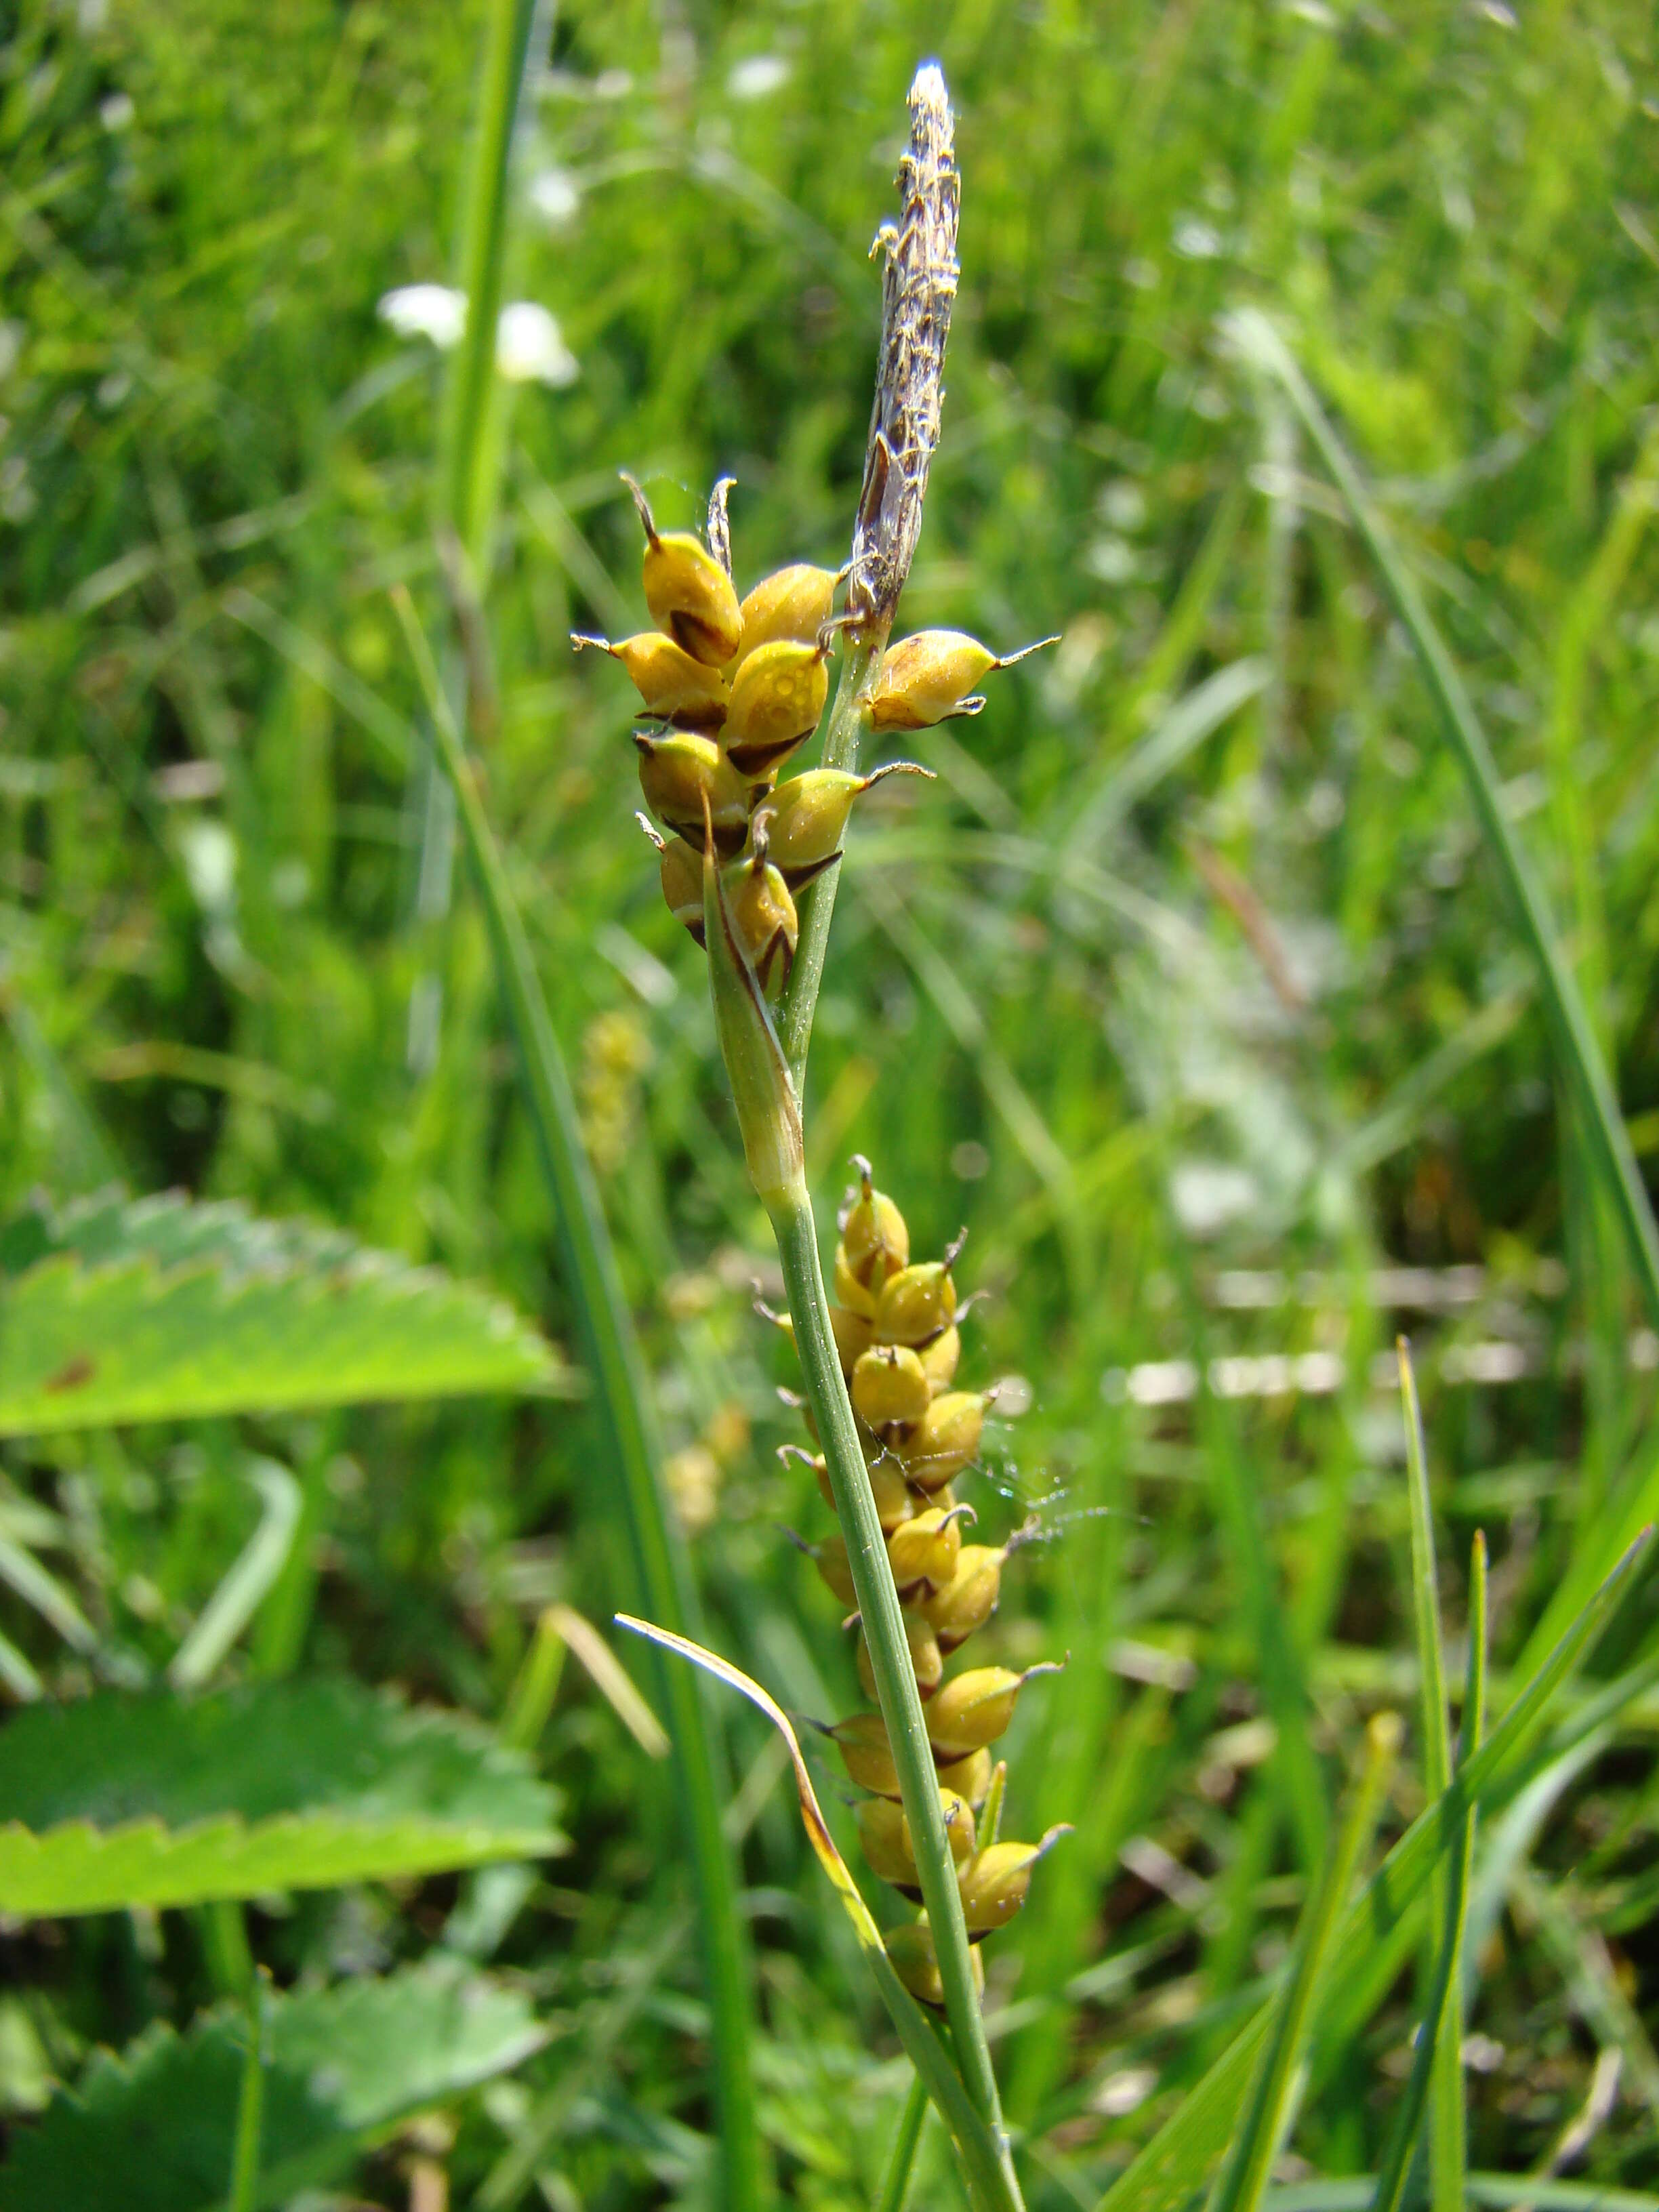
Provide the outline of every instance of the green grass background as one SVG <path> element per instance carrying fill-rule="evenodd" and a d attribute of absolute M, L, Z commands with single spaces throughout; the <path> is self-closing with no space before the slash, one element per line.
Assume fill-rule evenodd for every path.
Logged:
<path fill-rule="evenodd" d="M 636 793 L 621 673 L 568 653 L 571 627 L 642 621 L 635 526 L 617 468 L 646 481 L 664 520 L 684 524 L 717 471 L 736 477 L 738 582 L 788 557 L 844 557 L 869 406 L 878 287 L 864 248 L 890 204 L 904 90 L 917 58 L 936 50 L 959 110 L 963 280 L 949 361 L 944 438 L 901 625 L 959 625 L 1004 648 L 1056 629 L 1060 647 L 993 680 L 982 718 L 920 739 L 939 782 L 900 781 L 857 823 L 819 1016 L 807 1102 L 822 1218 L 855 1146 L 933 1250 L 965 1223 L 966 1379 L 1029 1378 L 1030 1410 L 999 1426 L 983 1522 L 1012 1526 L 1038 1499 L 1054 1538 L 1012 1565 L 988 1638 L 1009 1659 L 1070 1650 L 1059 1683 L 1035 1689 L 1010 1741 L 1017 1832 L 1067 1818 L 1075 1835 L 991 1954 L 998 2057 L 1036 2206 L 1086 2204 L 1219 2045 L 1228 2021 L 1281 1954 L 1361 1722 L 1381 1702 L 1412 1709 L 1407 1516 L 1398 1402 L 1369 1385 L 1372 1357 L 1407 1326 L 1420 1340 L 1444 1601 L 1460 1623 L 1475 1526 L 1492 1544 L 1496 1687 L 1597 1526 L 1651 1463 L 1651 1386 L 1622 1249 L 1562 1109 L 1533 984 L 1406 641 L 1281 401 L 1226 355 L 1217 318 L 1244 302 L 1279 317 L 1376 484 L 1487 720 L 1508 799 L 1550 890 L 1643 1155 L 1659 1154 L 1659 37 L 1643 7 L 1164 5 L 914 8 L 568 7 L 532 72 L 506 270 L 507 295 L 544 303 L 580 366 L 574 383 L 515 390 L 489 591 L 496 622 L 488 783 L 643 1328 L 671 1445 L 715 1453 L 717 1510 L 691 1539 L 719 1645 L 795 1708 L 819 1717 L 855 1695 L 848 1642 L 808 1566 L 779 1537 L 826 1525 L 809 1478 L 771 1449 L 798 1432 L 774 1396 L 787 1361 L 750 1310 L 769 1271 L 724 1096 L 700 960 L 660 906 Z M 405 580 L 435 617 L 429 530 L 441 359 L 377 317 L 392 288 L 449 279 L 478 9 L 292 1 L 0 6 L 0 1195 L 173 1185 L 316 1217 L 484 1279 L 573 1334 L 470 888 L 423 916 L 410 799 L 416 696 L 387 588 Z M 539 1607 L 553 1598 L 602 1617 L 629 1595 L 624 1551 L 580 1407 L 468 1406 L 8 1446 L 0 1483 L 98 1627 L 106 1663 L 159 1667 L 245 1540 L 249 1444 L 283 1460 L 307 1494 L 307 1543 L 253 1627 L 245 1669 L 344 1668 L 498 1714 Z M 299 1903 L 253 1935 L 282 1977 L 363 1970 L 425 1951 L 446 1929 L 522 1974 L 560 2031 L 554 2045 L 456 2116 L 454 2201 L 569 2206 L 700 2200 L 696 1948 L 661 1777 L 573 1669 L 543 1750 L 577 1841 L 495 1923 L 453 1884 Z M 1472 2163 L 1520 2172 L 1546 2156 L 1584 2102 L 1599 2047 L 1621 2051 L 1621 2093 L 1586 2154 L 1594 2178 L 1658 2185 L 1651 2044 L 1658 1864 L 1648 1711 L 1565 1790 L 1533 1844 L 1534 1881 L 1491 1900 L 1473 1999 Z M 818 1883 L 758 1723 L 731 1724 L 769 2039 L 760 2057 L 768 2131 L 793 2200 L 838 2208 L 868 2201 L 903 2082 L 839 1917 Z M 21 2110 L 91 2043 L 179 2016 L 211 1991 L 192 1930 L 100 1922 L 1 1939 L 0 2094 Z M 1364 2036 L 1321 2057 L 1297 2153 L 1322 2173 L 1370 2172 L 1404 2080 L 1409 1977 Z M 1346 1383 L 1199 1408 L 1126 1403 L 1112 1377 L 1139 1362 L 1340 1352 Z M 1485 1270 L 1449 1313 L 1378 1302 L 1384 1263 Z M 0 1625 L 62 1688 L 76 1677 L 48 1628 L 1 1592 Z M 1262 1724 L 1263 1628 L 1287 1626 L 1290 1705 L 1270 1749 Z M 1467 1346 L 1503 1338 L 1525 1349 L 1527 1376 L 1504 1386 L 1455 1379 Z M 1273 1270 L 1286 1288 L 1253 1308 L 1217 1295 L 1226 1270 Z M 410 1005 L 442 998 L 435 1060 L 411 1066 Z M 361 2188 L 403 2201 L 393 2154 L 367 2165 Z M 1619 1660 L 1651 1634 L 1639 1599 L 1614 1631 Z"/>

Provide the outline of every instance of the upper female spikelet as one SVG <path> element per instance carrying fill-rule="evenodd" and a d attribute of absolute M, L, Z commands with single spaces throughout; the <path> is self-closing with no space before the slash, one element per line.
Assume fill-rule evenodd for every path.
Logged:
<path fill-rule="evenodd" d="M 737 653 L 743 633 L 740 607 L 732 580 L 717 558 L 691 532 L 659 532 L 649 504 L 639 485 L 625 476 L 647 539 L 643 563 L 643 590 L 652 617 L 693 659 L 719 670 Z"/>

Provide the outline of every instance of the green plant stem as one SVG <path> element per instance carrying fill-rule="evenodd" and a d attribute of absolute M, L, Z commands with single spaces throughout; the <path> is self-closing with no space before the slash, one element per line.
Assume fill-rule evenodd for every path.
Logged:
<path fill-rule="evenodd" d="M 1497 764 L 1465 685 L 1356 467 L 1281 336 L 1264 315 L 1250 310 L 1231 318 L 1243 349 L 1280 383 L 1335 483 L 1413 643 L 1454 751 L 1463 770 L 1479 820 L 1538 969 L 1544 998 L 1570 1088 L 1577 1102 L 1589 1141 L 1626 1239 L 1650 1322 L 1659 1328 L 1659 1233 L 1611 1080 L 1575 975 L 1563 951 L 1542 889 L 1505 813 Z"/>
<path fill-rule="evenodd" d="M 1372 2212 L 1398 2212 L 1411 2178 L 1425 2104 L 1432 2096 L 1428 2140 L 1431 2202 L 1439 2212 L 1446 2206 L 1461 2207 L 1467 2198 L 1466 2127 L 1462 2098 L 1462 2034 L 1463 2014 L 1462 1973 L 1464 1932 L 1476 1819 L 1473 1803 L 1463 1815 L 1460 1834 L 1447 1856 L 1447 1893 L 1443 1938 L 1412 2067 L 1378 2172 Z M 1485 1538 L 1477 1532 L 1471 1565 L 1468 1669 L 1466 1681 L 1461 1765 L 1478 1751 L 1483 1736 L 1486 1644 L 1487 1585 Z"/>
<path fill-rule="evenodd" d="M 683 1555 L 672 1535 L 659 1476 L 661 1459 L 645 1375 L 597 1188 L 584 1149 L 568 1076 L 522 926 L 469 763 L 406 592 L 393 595 L 424 684 L 438 762 L 455 795 L 463 836 L 479 884 L 501 988 L 517 1045 L 523 1087 L 538 1152 L 556 1208 L 568 1284 L 618 1472 L 642 1604 L 655 1620 L 682 1633 L 695 1633 L 695 1601 Z M 752 2068 L 752 2022 L 748 1943 L 738 1913 L 730 1855 L 722 1832 L 717 1758 L 701 1692 L 685 1669 L 661 1667 L 658 1673 L 678 1766 L 681 1808 L 692 1860 L 711 2017 L 714 2086 L 724 2166 L 721 2206 L 748 2212 L 766 2201 Z"/>
<path fill-rule="evenodd" d="M 805 1066 L 841 868 L 839 857 L 803 892 L 799 905 L 799 934 L 789 981 L 777 1012 L 775 1028 L 798 1091 L 804 1094 Z M 864 716 L 863 694 L 867 679 L 885 647 L 885 628 L 866 632 L 849 642 L 826 726 L 821 758 L 823 768 L 855 770 Z"/>
<path fill-rule="evenodd" d="M 240 2078 L 228 2212 L 253 2212 L 257 2199 L 262 2142 L 264 2053 L 264 1983 L 257 1972 L 248 1982 L 246 2009 L 247 2046 Z"/>
<path fill-rule="evenodd" d="M 477 109 L 466 173 L 458 282 L 466 295 L 466 322 L 447 383 L 437 494 L 439 518 L 481 568 L 495 503 L 497 443 L 490 435 L 489 420 L 497 398 L 495 348 L 501 297 L 513 134 L 527 58 L 535 0 L 491 0 L 486 24 Z"/>
<path fill-rule="evenodd" d="M 830 1324 L 812 1211 L 803 1183 L 772 1200 L 771 1212 L 794 1330 L 795 1342 L 828 1469 L 883 1716 L 891 1748 L 938 1960 L 958 2066 L 969 2096 L 999 2144 L 1009 2206 L 1020 2203 L 969 1958 L 969 1947 L 952 1857 L 945 1831 L 937 1776 L 894 1582 Z"/>
<path fill-rule="evenodd" d="M 928 2104 L 927 2090 L 920 2075 L 915 2075 L 911 2081 L 874 2212 L 903 2212 Z"/>

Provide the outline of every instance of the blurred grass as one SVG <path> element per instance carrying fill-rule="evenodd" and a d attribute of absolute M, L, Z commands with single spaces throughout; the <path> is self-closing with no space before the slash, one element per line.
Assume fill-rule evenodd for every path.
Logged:
<path fill-rule="evenodd" d="M 1651 1366 L 1632 1359 L 1641 1316 L 1571 1120 L 1559 1113 L 1549 1041 L 1409 645 L 1296 428 L 1217 342 L 1216 319 L 1242 304 L 1270 312 L 1322 393 L 1468 685 L 1628 1115 L 1659 1111 L 1659 791 L 1652 410 L 1659 399 L 1658 49 L 1650 10 L 1118 8 L 956 10 L 939 50 L 960 112 L 963 281 L 921 552 L 902 620 L 961 623 L 1003 647 L 1063 632 L 1053 654 L 919 750 L 939 783 L 873 796 L 846 870 L 811 1075 L 817 1195 L 832 1200 L 848 1150 L 873 1155 L 920 1244 L 967 1221 L 965 1377 L 1032 1385 L 1031 1408 L 998 1432 L 981 1518 L 994 1532 L 1040 1499 L 1054 1540 L 1020 1552 L 997 1633 L 1004 1656 L 1070 1647 L 1068 1672 L 1023 1709 L 1012 1747 L 1014 1816 L 1079 1834 L 1045 1863 L 989 2004 L 1036 2208 L 1091 2203 L 1203 2072 L 1284 1954 L 1307 1896 L 1304 1786 L 1331 1797 L 1378 1705 L 1415 1692 L 1408 1504 L 1400 1417 L 1370 1357 L 1409 1324 L 1419 1360 L 1454 1650 L 1468 1603 L 1461 1565 L 1476 1525 L 1491 1544 L 1494 1687 L 1536 1660 L 1656 1504 Z M 340 1220 L 370 1240 L 489 1278 L 569 1340 L 554 1225 L 514 1084 L 482 919 L 461 896 L 439 952 L 444 1015 L 430 1073 L 405 1064 L 405 1024 L 434 943 L 410 926 L 403 801 L 416 704 L 387 588 L 402 580 L 435 616 L 430 460 L 445 363 L 374 304 L 395 286 L 446 280 L 481 10 L 295 0 L 279 30 L 241 0 L 0 9 L 0 1178 L 14 1200 L 120 1175 Z M 702 970 L 659 904 L 634 805 L 622 679 L 570 659 L 569 628 L 640 614 L 632 513 L 617 466 L 646 481 L 665 523 L 694 516 L 718 467 L 737 477 L 740 582 L 785 558 L 843 556 L 868 412 L 876 289 L 862 254 L 886 210 L 903 88 L 939 33 L 910 9 L 568 8 L 535 36 L 508 289 L 556 315 L 580 373 L 568 388 L 518 388 L 491 571 L 497 715 L 483 765 L 513 887 L 561 1035 L 690 1515 L 711 1638 L 796 1711 L 845 1709 L 852 1669 L 814 1580 L 775 1534 L 817 1516 L 774 1383 L 793 1378 L 748 1305 L 765 1225 L 749 1200 L 714 1053 Z M 96 1638 L 100 1668 L 159 1670 L 236 1559 L 249 1446 L 292 1468 L 303 1540 L 253 1640 L 291 1664 L 350 1668 L 499 1714 L 547 1604 L 595 1617 L 626 1589 L 588 1408 L 469 1407 L 5 1448 L 0 1531 L 41 1558 Z M 453 2199 L 611 2205 L 698 2199 L 709 2113 L 690 2085 L 706 2037 L 660 1772 L 571 1669 L 542 1741 L 568 1796 L 575 1852 L 466 1938 L 521 1972 L 559 2028 L 548 2054 L 460 2112 Z M 1540 1808 L 1488 1910 L 1473 1875 L 1471 2172 L 1520 2173 L 1551 2158 L 1658 1984 L 1651 1716 L 1598 1743 Z M 874 2199 L 905 2086 L 775 1790 L 743 1841 L 765 2019 L 761 2109 L 793 2201 L 829 2209 Z M 118 2040 L 198 2000 L 209 1970 L 189 1929 L 3 1936 L 0 2051 L 70 2070 L 88 2039 Z M 1294 2148 L 1318 2175 L 1375 2173 L 1410 2069 L 1411 1954 L 1374 2024 L 1322 2050 Z M 438 1886 L 250 1917 L 256 1953 L 280 1978 L 412 1954 L 456 1901 Z M 1335 1389 L 1148 1403 L 1136 1364 L 1211 1356 L 1343 1356 Z M 1591 2183 L 1651 2189 L 1651 2136 L 1636 2092 L 1614 2099 L 1574 2169 Z M 13 1590 L 0 1627 L 21 1664 L 71 1687 L 89 1662 Z M 1484 1274 L 1463 1304 L 1382 1308 L 1383 1263 Z M 1261 1608 L 1275 1597 L 1305 1717 L 1269 1724 Z M 1650 1610 L 1626 1609 L 1598 1663 L 1633 1669 L 1650 1655 Z M 1520 1380 L 1457 1382 L 1497 1340 L 1527 1358 Z M 913 2201 L 945 2190 L 937 2130 L 923 2135 Z M 1274 1278 L 1251 1306 L 1220 1302 L 1227 1271 Z M 1251 1509 L 1261 1569 L 1216 1501 Z M 0 2098 L 26 2094 L 27 2069 L 0 2054 Z"/>

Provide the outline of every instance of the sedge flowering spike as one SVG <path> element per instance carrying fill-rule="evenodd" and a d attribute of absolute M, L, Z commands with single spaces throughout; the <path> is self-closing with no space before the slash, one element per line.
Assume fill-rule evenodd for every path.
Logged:
<path fill-rule="evenodd" d="M 966 1544 L 959 1547 L 953 1573 L 921 1601 L 920 1609 L 933 1630 L 943 1653 L 950 1654 L 984 1626 L 994 1613 L 1000 1600 L 1001 1570 L 1007 1556 L 1006 1548 Z"/>
<path fill-rule="evenodd" d="M 911 1664 L 920 1694 L 925 1704 L 937 1691 L 943 1678 L 943 1656 L 937 1638 L 928 1622 L 918 1614 L 907 1610 L 903 1619 Z M 877 1700 L 877 1691 L 867 1642 L 861 1632 L 859 1638 L 857 1662 L 860 1683 L 872 1703 Z"/>
<path fill-rule="evenodd" d="M 955 1285 L 945 1262 L 936 1261 L 915 1264 L 889 1276 L 880 1292 L 874 1316 L 877 1336 L 884 1341 L 915 1347 L 925 1344 L 953 1323 L 957 1305 Z"/>
<path fill-rule="evenodd" d="M 750 854 L 732 863 L 725 874 L 725 891 L 733 927 L 763 993 L 771 998 L 786 988 L 798 941 L 799 922 L 793 896 L 781 872 L 769 861 L 764 814 L 755 817 Z"/>
<path fill-rule="evenodd" d="M 924 1914 L 915 1922 L 890 1931 L 884 1938 L 885 1949 L 898 1977 L 913 1996 L 934 2010 L 944 2010 L 944 1990 L 933 1937 Z M 976 1990 L 983 1994 L 984 1970 L 979 1945 L 974 1944 L 969 1954 Z"/>
<path fill-rule="evenodd" d="M 918 1513 L 896 1528 L 888 1539 L 888 1558 L 900 1595 L 907 1600 L 924 1590 L 932 1595 L 950 1586 L 962 1553 L 961 1521 L 972 1514 L 970 1506 L 943 1508 L 935 1504 Z"/>
<path fill-rule="evenodd" d="M 929 1399 L 908 1430 L 895 1444 L 904 1465 L 907 1479 L 921 1491 L 931 1492 L 952 1481 L 977 1458 L 988 1399 L 982 1394 L 950 1390 L 933 1397 L 929 1385 Z M 911 1353 L 927 1383 L 927 1371 L 919 1355 Z"/>
<path fill-rule="evenodd" d="M 878 1434 L 919 1422 L 929 1408 L 931 1395 L 919 1357 L 908 1346 L 876 1343 L 855 1362 L 851 1387 L 852 1402 L 860 1419 Z"/>
<path fill-rule="evenodd" d="M 873 1284 L 877 1293 L 890 1274 L 904 1267 L 909 1260 L 909 1235 L 903 1216 L 892 1199 L 875 1188 L 870 1164 L 860 1155 L 854 1163 L 860 1171 L 860 1188 L 849 1198 L 839 1218 L 840 1239 L 837 1259 L 844 1258 L 848 1273 L 867 1290 Z"/>
<path fill-rule="evenodd" d="M 937 1397 L 948 1391 L 956 1374 L 961 1354 L 961 1338 L 958 1328 L 953 1322 L 927 1344 L 918 1349 L 933 1396 Z"/>
<path fill-rule="evenodd" d="M 859 1357 L 870 1347 L 874 1339 L 870 1316 L 840 1305 L 830 1307 L 830 1324 L 843 1374 L 848 1380 Z"/>
<path fill-rule="evenodd" d="M 884 1534 L 889 1536 L 915 1512 L 915 1499 L 897 1462 L 888 1454 L 878 1450 L 867 1469 L 877 1513 Z M 813 1461 L 821 1495 L 833 1511 L 835 1502 L 826 1461 L 820 1455 Z"/>
<path fill-rule="evenodd" d="M 878 731 L 910 731 L 933 726 L 947 719 L 978 714 L 987 702 L 973 688 L 991 672 L 1007 668 L 1059 640 L 1048 636 L 1001 657 L 964 632 L 938 629 L 919 632 L 889 647 L 867 697 L 866 710 L 872 727 Z"/>
<path fill-rule="evenodd" d="M 680 921 L 700 946 L 707 945 L 702 890 L 702 860 L 683 838 L 676 836 L 664 846 L 660 870 L 663 895 L 672 915 Z"/>
<path fill-rule="evenodd" d="M 722 741 L 728 757 L 741 774 L 750 777 L 773 776 L 816 727 L 828 697 L 827 651 L 823 647 L 781 638 L 759 646 L 740 661 L 732 682 Z"/>
<path fill-rule="evenodd" d="M 740 605 L 741 635 L 737 666 L 759 647 L 780 641 L 815 646 L 830 617 L 838 573 L 805 563 L 793 563 L 763 578 L 744 597 Z"/>
<path fill-rule="evenodd" d="M 899 1803 L 878 1796 L 865 1801 L 854 1808 L 866 1859 L 877 1877 L 912 1897 L 919 1896 L 916 1860 L 909 1824 Z M 972 1807 L 955 1792 L 942 1787 L 939 1793 L 945 1832 L 953 1859 L 959 1869 L 974 1858 L 976 1846 L 975 1825 Z"/>
<path fill-rule="evenodd" d="M 928 1716 L 928 1734 L 937 1759 L 962 1759 L 1000 1739 L 1011 1723 L 1020 1691 L 1035 1673 L 1054 1670 L 1047 1666 L 1018 1674 L 999 1665 L 973 1669 L 955 1677 L 940 1691 Z"/>
<path fill-rule="evenodd" d="M 729 689 L 720 670 L 702 664 L 662 632 L 647 632 L 615 642 L 596 635 L 572 632 L 571 644 L 577 652 L 590 647 L 605 652 L 623 665 L 640 696 L 645 712 L 687 730 L 717 731 L 727 719 Z"/>
<path fill-rule="evenodd" d="M 912 1258 L 909 1229 L 896 1202 L 877 1188 L 869 1162 L 859 1157 L 859 1181 L 842 1207 L 833 1269 L 837 1303 L 829 1309 L 923 1713 L 969 1935 L 975 1939 L 1011 1919 L 1025 1899 L 1034 1867 L 1057 1831 L 1036 1846 L 998 1841 L 1007 1768 L 994 1765 L 990 1747 L 1009 1727 L 1022 1686 L 1045 1665 L 1020 1673 L 993 1664 L 947 1677 L 946 1661 L 997 1613 L 1005 1564 L 1020 1535 L 1000 1546 L 963 1540 L 975 1513 L 950 1486 L 977 1455 L 988 1396 L 951 1389 L 961 1351 L 961 1315 L 952 1270 L 963 1246 L 960 1237 L 939 1259 Z M 854 1808 L 866 1860 L 879 1878 L 920 1902 L 921 1875 L 886 1723 L 879 1711 L 864 1711 L 830 1728 L 851 1781 L 868 1796 Z M 930 2002 L 939 1972 L 924 1919 L 891 1938 L 910 1987 Z M 807 1549 L 836 1601 L 850 1607 L 858 1599 L 847 1541 L 841 1534 Z M 871 1653 L 856 1613 L 858 1680 L 873 1705 L 878 1696 Z M 825 1503 L 836 1502 L 825 1462 L 813 1462 Z M 763 836 L 770 827 L 770 809 L 756 818 Z"/>
<path fill-rule="evenodd" d="M 842 1307 L 870 1325 L 870 1341 L 874 1340 L 874 1321 L 878 1293 L 860 1280 L 853 1272 L 843 1243 L 837 1243 L 834 1261 L 833 1283 L 836 1299 Z"/>
<path fill-rule="evenodd" d="M 647 539 L 642 570 L 644 596 L 653 620 L 690 656 L 718 671 L 733 658 L 740 645 L 742 627 L 739 603 L 729 574 L 717 557 L 692 532 L 659 532 L 648 501 L 638 483 L 624 474 Z"/>
<path fill-rule="evenodd" d="M 725 858 L 735 855 L 747 840 L 749 830 L 749 788 L 712 738 L 695 732 L 674 732 L 660 737 L 636 731 L 634 739 L 638 754 L 641 787 L 648 807 L 668 828 L 701 851 L 707 823 L 715 851 Z"/>
<path fill-rule="evenodd" d="M 1050 1829 L 1039 1843 L 994 1842 L 958 1864 L 958 1887 L 969 1935 L 982 1935 L 1007 1924 L 1021 1910 L 1029 1894 L 1032 1869 L 1069 1828 L 1060 1825 Z"/>
<path fill-rule="evenodd" d="M 933 772 L 909 762 L 893 762 L 862 776 L 843 770 L 823 768 L 806 771 L 779 787 L 771 799 L 773 858 L 795 890 L 799 889 L 842 856 L 842 842 L 855 799 L 890 775 L 907 774 L 931 777 Z"/>

